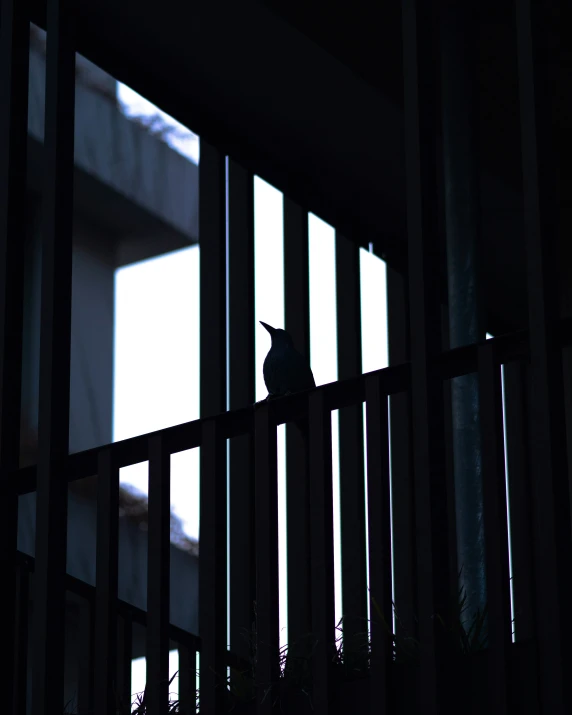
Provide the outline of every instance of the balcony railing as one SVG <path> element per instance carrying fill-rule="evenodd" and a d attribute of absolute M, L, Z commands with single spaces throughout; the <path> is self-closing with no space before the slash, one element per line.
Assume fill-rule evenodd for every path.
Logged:
<path fill-rule="evenodd" d="M 254 399 L 253 174 L 207 141 L 200 141 L 201 420 L 69 456 L 75 12 L 64 0 L 48 0 L 38 466 L 19 470 L 24 249 L 21 234 L 26 222 L 28 2 L 1 0 L 0 36 L 0 525 L 3 582 L 0 692 L 7 712 L 25 712 L 28 629 L 33 657 L 32 706 L 34 715 L 58 713 L 63 694 L 65 590 L 79 590 L 94 612 L 81 695 L 98 715 L 114 712 L 116 688 L 126 695 L 129 619 L 146 621 L 147 711 L 151 715 L 166 713 L 169 642 L 183 643 L 182 676 L 189 683 L 194 651 L 200 650 L 200 713 L 220 715 L 229 709 L 226 668 L 232 661 L 231 690 L 246 679 L 253 702 L 234 702 L 236 712 L 274 713 L 283 694 L 279 639 L 276 427 L 305 415 L 309 424 L 303 439 L 288 426 L 287 529 L 290 662 L 307 662 L 300 697 L 284 694 L 290 712 L 450 713 L 467 700 L 497 715 L 516 711 L 568 715 L 572 598 L 569 474 L 567 465 L 562 349 L 572 343 L 571 321 L 559 323 L 550 243 L 554 238 L 555 184 L 550 118 L 541 90 L 550 84 L 537 55 L 541 14 L 533 16 L 529 2 L 517 2 L 516 35 L 518 40 L 526 258 L 528 267 L 529 330 L 443 353 L 437 148 L 439 92 L 432 4 L 403 0 L 404 139 L 407 178 L 407 267 L 398 265 L 402 287 L 389 289 L 390 348 L 401 354 L 397 365 L 359 377 L 359 277 L 356 244 L 344 247 L 339 234 L 338 324 L 344 327 L 339 350 L 341 382 L 246 408 Z M 469 654 L 450 611 L 456 609 L 457 570 L 446 381 L 462 375 L 478 374 L 488 597 L 487 649 Z M 199 634 L 184 634 L 169 624 L 169 487 L 171 454 L 201 448 Z M 117 601 L 119 468 L 149 460 L 149 526 L 147 613 L 144 615 Z M 94 591 L 66 575 L 68 481 L 98 475 L 97 577 Z M 307 209 L 285 199 L 285 324 L 299 348 L 308 349 Z M 341 480 L 342 591 L 345 611 L 342 653 L 335 647 L 331 411 L 347 410 L 341 435 L 343 466 Z M 35 492 L 37 497 L 35 562 L 17 556 L 18 495 Z M 504 440 L 507 442 L 515 643 L 512 643 Z M 360 479 L 361 405 L 366 404 L 367 480 Z M 34 570 L 34 625 L 27 629 L 27 571 Z M 505 366 L 506 429 L 503 435 L 501 364 Z M 367 600 L 371 614 L 369 641 L 358 640 L 366 628 Z M 230 441 L 230 488 L 227 491 L 227 442 Z M 254 651 L 239 636 L 253 632 Z M 230 611 L 230 652 L 227 644 L 227 609 Z M 367 484 L 368 528 L 365 533 L 365 489 Z M 311 648 L 304 652 L 300 640 L 310 637 Z"/>
<path fill-rule="evenodd" d="M 358 685 L 351 695 L 364 711 L 409 712 L 399 708 L 398 641 L 392 637 L 392 538 L 394 561 L 400 560 L 401 544 L 419 539 L 419 527 L 394 521 L 390 532 L 390 397 L 411 392 L 411 365 L 403 364 L 254 406 L 187 423 L 73 455 L 52 465 L 52 477 L 65 493 L 67 482 L 98 475 L 97 575 L 95 588 L 66 575 L 60 587 L 83 598 L 95 623 L 80 669 L 80 701 L 88 703 L 98 693 L 129 694 L 129 624 L 134 620 L 147 628 L 147 712 L 159 711 L 168 699 L 168 652 L 174 643 L 180 650 L 181 712 L 193 712 L 195 653 L 200 652 L 200 712 L 227 712 L 229 695 L 225 686 L 227 665 L 249 676 L 258 699 L 248 712 L 271 711 L 281 678 L 278 619 L 278 511 L 276 437 L 277 426 L 306 414 L 309 419 L 307 504 L 288 514 L 287 531 L 309 529 L 309 552 L 298 555 L 301 562 L 309 560 L 311 576 L 307 593 L 295 601 L 307 603 L 312 627 L 311 690 L 306 698 L 319 713 L 331 708 L 338 686 L 333 658 L 335 651 L 331 411 L 365 402 L 366 414 L 369 583 L 371 630 Z M 515 466 L 522 462 L 522 436 L 528 416 L 515 410 L 527 393 L 515 386 L 514 376 L 527 371 L 530 358 L 528 330 L 443 353 L 434 368 L 440 384 L 460 375 L 478 373 L 481 400 L 482 450 L 485 498 L 484 518 L 487 548 L 488 620 L 487 678 L 498 695 L 504 687 L 511 702 L 515 702 L 518 681 L 532 665 L 532 652 L 523 657 L 518 649 L 530 639 L 522 637 L 531 621 L 540 629 L 547 615 L 533 606 L 532 583 L 523 570 L 528 569 L 534 528 L 529 516 L 532 497 Z M 255 508 L 250 511 L 252 543 L 245 539 L 245 564 L 251 547 L 256 564 L 254 658 L 230 653 L 227 646 L 227 441 L 245 435 L 253 436 L 255 456 L 254 493 L 248 495 Z M 200 637 L 169 624 L 169 489 L 170 455 L 200 447 L 202 460 L 200 554 Z M 149 532 L 147 613 L 117 599 L 119 469 L 148 459 L 149 463 Z M 24 699 L 28 657 L 27 573 L 34 570 L 34 559 L 20 557 L 16 661 L 18 697 Z M 506 408 L 514 587 L 516 644 L 512 644 L 508 565 L 507 505 L 501 389 L 501 364 L 507 373 Z M 36 491 L 38 475 L 36 466 L 14 471 L 4 483 L 3 497 Z M 436 578 L 420 558 L 410 576 L 415 594 L 422 578 Z M 572 320 L 561 322 L 560 348 L 572 345 Z M 228 504 L 230 524 L 234 524 L 243 500 L 231 498 Z M 445 526 L 454 518 L 450 502 L 438 509 Z M 415 607 L 402 599 L 395 604 L 398 615 Z M 421 485 L 411 484 L 407 502 L 417 499 Z M 246 580 L 232 587 L 233 595 L 252 586 Z M 37 599 L 47 598 L 41 582 L 34 592 Z M 460 651 L 441 653 L 446 663 Z M 42 647 L 32 632 L 31 648 Z M 350 642 L 341 651 L 351 658 Z M 440 557 L 447 562 L 451 544 Z M 341 521 L 342 532 L 354 527 Z M 300 522 L 300 514 L 306 514 L 307 526 Z M 527 483 L 541 476 L 533 473 Z"/>

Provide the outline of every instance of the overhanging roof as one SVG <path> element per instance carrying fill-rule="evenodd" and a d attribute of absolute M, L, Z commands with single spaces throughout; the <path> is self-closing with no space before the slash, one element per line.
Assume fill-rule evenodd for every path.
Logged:
<path fill-rule="evenodd" d="M 377 252 L 399 269 L 406 261 L 400 5 L 397 0 L 384 3 L 382 16 L 377 3 L 345 2 L 339 11 L 327 4 L 312 4 L 279 0 L 228 2 L 213 0 L 198 2 L 131 0 L 77 0 L 77 50 L 192 129 L 362 245 L 374 242 Z M 491 291 L 488 305 L 501 305 L 498 327 L 522 325 L 526 310 L 522 240 L 516 50 L 512 3 L 481 3 L 480 60 L 483 209 L 484 244 L 491 257 L 486 269 Z M 507 269 L 513 278 L 511 291 L 505 289 Z M 33 21 L 46 26 L 39 10 Z"/>

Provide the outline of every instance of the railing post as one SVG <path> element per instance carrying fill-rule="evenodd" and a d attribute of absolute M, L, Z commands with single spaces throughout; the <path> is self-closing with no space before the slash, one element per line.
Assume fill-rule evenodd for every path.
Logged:
<path fill-rule="evenodd" d="M 363 409 L 362 402 L 339 410 L 340 503 L 342 596 L 343 610 L 343 646 L 346 653 L 358 646 L 367 622 L 367 596 L 364 455 L 363 426 Z M 355 377 L 362 374 L 360 288 L 360 247 L 336 231 L 336 300 L 338 363 L 338 376 L 340 380 Z"/>
<path fill-rule="evenodd" d="M 131 707 L 132 668 L 133 628 L 132 617 L 130 612 L 126 612 L 121 616 L 119 621 L 120 625 L 119 634 L 118 682 L 115 694 L 122 707 L 130 709 Z"/>
<path fill-rule="evenodd" d="M 541 706 L 543 712 L 559 715 L 572 712 L 572 690 L 569 686 L 572 655 L 569 645 L 572 639 L 572 552 L 569 491 L 563 395 L 562 356 L 559 341 L 560 306 L 556 266 L 560 209 L 559 165 L 562 148 L 558 145 L 555 101 L 560 59 L 558 40 L 560 30 L 554 2 L 520 0 L 516 5 L 516 19 L 520 105 L 524 217 L 527 266 L 531 383 L 531 408 L 534 419 L 534 439 L 532 443 L 532 487 L 536 618 Z"/>
<path fill-rule="evenodd" d="M 510 710 L 508 686 L 510 673 L 509 666 L 509 649 L 511 645 L 511 623 L 507 507 L 504 452 L 501 370 L 496 357 L 494 343 L 488 341 L 479 347 L 478 367 L 483 491 L 483 512 L 486 558 L 486 577 L 488 589 L 488 607 L 487 628 L 489 652 L 488 657 L 489 676 L 488 681 L 489 706 L 496 715 L 506 715 Z"/>
<path fill-rule="evenodd" d="M 389 630 L 392 626 L 392 611 L 390 493 L 388 398 L 381 390 L 379 376 L 375 375 L 366 378 L 365 388 L 366 396 L 366 430 L 368 503 L 369 575 L 371 626 L 370 715 L 389 715 L 390 710 L 389 691 L 389 668 L 392 661 L 392 638 Z"/>
<path fill-rule="evenodd" d="M 310 471 L 311 547 L 312 631 L 314 646 L 312 653 L 313 703 L 314 710 L 322 715 L 328 715 L 332 710 L 332 657 L 335 649 L 334 572 L 333 539 L 332 453 L 331 436 L 331 413 L 325 404 L 323 391 L 317 390 L 309 394 Z"/>
<path fill-rule="evenodd" d="M 45 715 L 57 712 L 62 708 L 64 680 L 65 587 L 68 488 L 66 464 L 69 446 L 70 358 L 71 322 L 75 75 L 75 57 L 73 3 L 68 0 L 47 0 L 47 37 L 45 143 L 45 177 L 43 211 L 41 329 L 39 403 L 39 457 L 37 481 L 37 494 L 33 646 L 34 658 L 32 710 L 34 715 Z"/>
<path fill-rule="evenodd" d="M 223 715 L 226 705 L 227 599 L 227 479 L 226 440 L 222 438 L 216 418 L 204 420 L 202 427 L 201 458 L 200 523 L 199 588 L 199 634 L 201 638 L 200 667 L 200 715 Z"/>
<path fill-rule="evenodd" d="M 534 631 L 533 593 L 534 589 L 533 551 L 532 538 L 532 508 L 530 482 L 530 468 L 529 409 L 528 390 L 529 366 L 521 362 L 504 364 L 505 419 L 508 483 L 508 488 L 510 507 L 510 524 L 512 547 L 512 560 L 514 620 L 515 642 L 525 641 L 533 637 Z"/>
<path fill-rule="evenodd" d="M 408 388 L 407 392 L 389 395 L 390 414 L 391 468 L 393 530 L 393 569 L 396 619 L 395 632 L 401 636 L 413 636 L 416 632 L 415 605 L 416 601 L 415 582 L 415 527 L 412 439 L 411 392 Z M 408 277 L 387 266 L 388 346 L 390 366 L 399 365 L 410 361 L 410 340 L 408 294 Z"/>
<path fill-rule="evenodd" d="M 437 119 L 439 105 L 437 47 L 437 25 L 432 3 L 404 0 L 402 7 L 403 37 L 406 180 L 411 348 L 412 402 L 417 562 L 417 600 L 421 654 L 419 685 L 419 705 L 426 715 L 436 715 L 446 708 L 445 632 L 435 616 L 447 613 L 450 607 L 450 580 L 448 534 L 443 525 L 448 523 L 446 464 L 445 454 L 443 386 L 436 365 L 441 349 L 440 262 L 438 172 L 436 142 L 439 127 Z"/>
<path fill-rule="evenodd" d="M 95 715 L 107 715 L 116 705 L 116 697 L 114 691 L 117 669 L 117 618 L 118 572 L 119 471 L 114 464 L 111 449 L 108 447 L 101 450 L 98 458 L 97 505 L 96 588 L 96 611 L 95 615 L 97 636 L 95 646 Z"/>
<path fill-rule="evenodd" d="M 5 710 L 10 715 L 17 715 L 27 712 L 28 672 L 28 652 L 30 593 L 30 575 L 27 563 L 21 563 L 17 568 L 17 606 L 15 622 L 16 640 L 14 652 L 14 681 L 10 685 L 13 696 L 13 710 Z"/>
<path fill-rule="evenodd" d="M 26 0 L 2 0 L 0 8 L 0 129 L 0 486 L 2 493 L 0 512 L 0 542 L 2 546 L 0 560 L 4 584 L 1 602 L 2 615 L 0 637 L 2 660 L 6 665 L 0 671 L 0 691 L 6 695 L 3 706 L 7 713 L 12 713 L 14 692 L 15 664 L 13 657 L 17 587 L 16 556 L 18 521 L 18 496 L 9 484 L 10 474 L 19 467 L 22 357 L 23 296 L 24 276 L 24 233 L 26 225 L 26 211 L 29 36 L 29 8 Z"/>
<path fill-rule="evenodd" d="M 265 403 L 256 409 L 255 418 L 255 498 L 256 524 L 256 659 L 257 715 L 264 715 L 273 712 L 279 675 L 279 610 L 278 587 L 278 503 L 277 480 L 277 436 L 270 403 Z"/>
<path fill-rule="evenodd" d="M 170 594 L 170 455 L 165 446 L 161 432 L 149 437 L 149 498 L 147 612 L 148 612 L 146 654 L 147 677 L 146 694 L 148 715 L 166 715 L 169 711 L 169 632 Z"/>

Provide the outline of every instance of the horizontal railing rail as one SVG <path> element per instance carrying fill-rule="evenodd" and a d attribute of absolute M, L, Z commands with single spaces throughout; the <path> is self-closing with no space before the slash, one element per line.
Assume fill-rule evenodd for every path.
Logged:
<path fill-rule="evenodd" d="M 201 424 L 210 417 L 196 420 L 69 455 L 62 469 L 66 471 L 68 483 L 97 475 L 98 454 L 105 448 L 110 448 L 115 462 L 120 469 L 149 459 L 148 442 L 152 435 L 161 434 L 165 448 L 170 454 L 201 447 Z M 336 410 L 365 401 L 365 385 L 368 377 L 379 375 L 383 392 L 388 395 L 406 391 L 409 387 L 410 373 L 409 362 L 318 387 L 313 390 L 282 397 L 274 404 L 273 415 L 276 425 L 290 422 L 303 413 L 309 392 L 320 391 L 324 393 L 325 407 L 331 411 Z M 445 380 L 477 372 L 479 343 L 443 351 L 439 359 L 440 376 Z M 521 330 L 492 338 L 498 364 L 506 364 L 528 358 L 528 330 Z M 216 419 L 222 438 L 229 439 L 253 432 L 254 427 L 254 405 L 216 415 Z M 3 491 L 14 488 L 19 496 L 34 492 L 36 488 L 36 465 L 31 465 L 13 472 L 2 483 Z M 572 317 L 560 320 L 560 348 L 572 346 Z"/>

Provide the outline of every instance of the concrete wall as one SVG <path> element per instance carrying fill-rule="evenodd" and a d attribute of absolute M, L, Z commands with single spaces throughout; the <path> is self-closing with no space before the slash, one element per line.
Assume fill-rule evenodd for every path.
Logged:
<path fill-rule="evenodd" d="M 75 108 L 75 202 L 78 209 L 113 235 L 115 239 L 116 265 L 120 265 L 194 244 L 198 241 L 198 167 L 136 122 L 124 116 L 113 99 L 111 78 L 83 58 L 79 58 Z M 28 130 L 29 134 L 29 180 L 32 191 L 41 191 L 43 178 L 42 159 L 44 129 L 46 60 L 41 48 L 35 42 L 30 54 Z M 100 84 L 104 91 L 96 89 Z"/>

